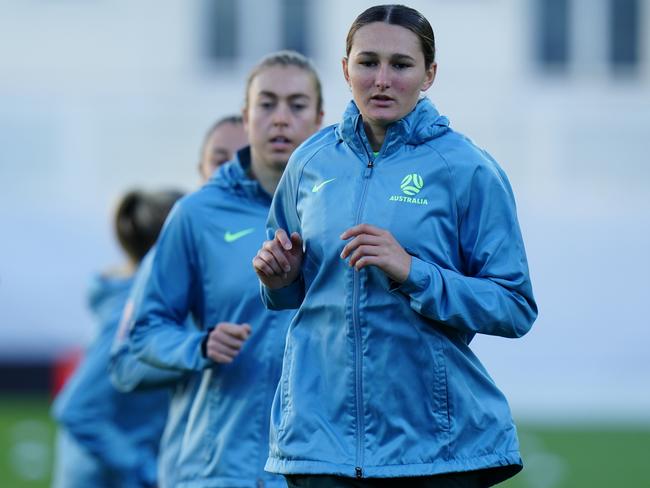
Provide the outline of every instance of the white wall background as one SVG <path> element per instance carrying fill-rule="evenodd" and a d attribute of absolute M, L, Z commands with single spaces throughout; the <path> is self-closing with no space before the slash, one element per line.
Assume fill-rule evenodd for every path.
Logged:
<path fill-rule="evenodd" d="M 517 416 L 574 420 L 588 417 L 650 420 L 650 322 L 647 305 L 650 300 L 650 52 L 650 1 L 641 1 L 641 59 L 636 76 L 614 76 L 606 65 L 602 38 L 605 0 L 574 1 L 572 62 L 566 75 L 553 76 L 540 69 L 533 59 L 534 8 L 532 0 L 409 1 L 430 19 L 437 36 L 439 75 L 429 95 L 454 126 L 491 152 L 508 172 L 517 196 L 540 315 L 532 333 L 518 341 L 480 336 L 474 346 L 509 398 Z M 198 182 L 195 166 L 203 133 L 215 118 L 240 109 L 247 70 L 265 51 L 280 48 L 274 1 L 242 0 L 241 36 L 245 53 L 235 64 L 211 66 L 202 53 L 205 0 L 94 0 L 0 0 L 0 356 L 16 358 L 58 354 L 68 347 L 89 342 L 94 328 L 83 299 L 89 274 L 120 261 L 110 230 L 111 207 L 121 191 L 137 186 L 194 188 Z M 314 58 L 323 78 L 327 123 L 335 122 L 350 97 L 339 70 L 346 32 L 354 17 L 373 2 L 350 0 L 314 2 L 310 28 Z"/>

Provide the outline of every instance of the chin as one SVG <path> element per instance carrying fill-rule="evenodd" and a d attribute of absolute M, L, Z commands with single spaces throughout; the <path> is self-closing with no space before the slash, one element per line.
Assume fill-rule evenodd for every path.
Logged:
<path fill-rule="evenodd" d="M 284 171 L 287 165 L 289 157 L 285 157 L 287 158 L 277 159 L 273 160 L 271 164 L 274 169 L 280 171 Z"/>

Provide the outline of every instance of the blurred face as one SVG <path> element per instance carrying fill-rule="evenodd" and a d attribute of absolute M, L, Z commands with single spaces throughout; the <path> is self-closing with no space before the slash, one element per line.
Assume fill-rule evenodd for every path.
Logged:
<path fill-rule="evenodd" d="M 373 22 L 360 28 L 354 35 L 349 56 L 343 59 L 343 69 L 345 78 L 351 88 L 353 98 L 366 122 L 372 126 L 385 126 L 405 116 L 415 107 L 420 93 L 426 91 L 434 82 L 436 66 L 434 62 L 429 69 L 425 68 L 424 56 L 419 39 L 415 33 L 403 27 L 382 22 Z"/>
<path fill-rule="evenodd" d="M 242 124 L 224 123 L 215 129 L 208 139 L 203 149 L 202 158 L 199 167 L 199 171 L 203 182 L 207 181 L 211 176 L 216 168 L 232 158 L 236 151 L 248 144 L 245 131 Z"/>
<path fill-rule="evenodd" d="M 243 113 L 244 125 L 248 135 L 253 160 L 258 164 L 277 170 L 283 170 L 293 150 L 319 128 L 322 120 L 322 112 L 317 111 L 317 92 L 312 74 L 296 66 L 271 66 L 260 71 L 251 82 L 247 99 L 247 106 Z"/>

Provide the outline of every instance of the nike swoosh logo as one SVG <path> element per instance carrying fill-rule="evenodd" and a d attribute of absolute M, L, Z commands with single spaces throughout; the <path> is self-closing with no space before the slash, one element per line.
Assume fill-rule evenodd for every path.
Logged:
<path fill-rule="evenodd" d="M 317 192 L 325 185 L 335 180 L 337 178 L 331 178 L 333 179 L 326 180 L 322 182 L 319 184 L 315 184 L 312 189 L 312 192 L 316 193 Z"/>
<path fill-rule="evenodd" d="M 224 235 L 224 238 L 225 242 L 230 243 L 235 241 L 251 233 L 256 229 L 253 228 L 249 228 L 237 232 L 231 233 L 230 231 L 226 231 Z"/>

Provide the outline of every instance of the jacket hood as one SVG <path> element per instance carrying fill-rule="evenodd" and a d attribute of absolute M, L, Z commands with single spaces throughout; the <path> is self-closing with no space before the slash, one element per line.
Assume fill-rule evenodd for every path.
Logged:
<path fill-rule="evenodd" d="M 107 274 L 98 274 L 92 277 L 89 287 L 88 294 L 88 304 L 93 315 L 102 323 L 111 318 L 113 314 L 121 313 L 120 302 L 125 302 L 131 286 L 133 282 L 133 276 L 118 276 Z"/>
<path fill-rule="evenodd" d="M 271 197 L 261 186 L 258 181 L 251 177 L 251 157 L 250 146 L 246 146 L 238 151 L 232 160 L 224 164 L 218 168 L 208 182 L 206 186 L 215 186 L 230 193 L 246 198 L 251 198 L 260 200 L 270 204 Z"/>
<path fill-rule="evenodd" d="M 449 119 L 439 113 L 431 101 L 427 98 L 422 98 L 417 103 L 413 110 L 406 116 L 390 124 L 381 151 L 386 155 L 395 151 L 404 144 L 413 145 L 418 145 L 439 137 L 449 131 Z M 337 129 L 337 136 L 356 150 L 365 151 L 370 149 L 365 147 L 367 139 L 362 123 L 362 118 L 355 101 L 350 101 L 344 113 L 343 118 Z"/>

